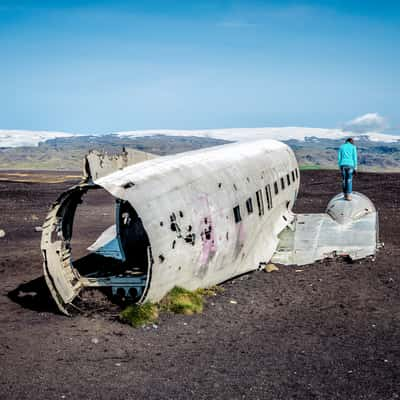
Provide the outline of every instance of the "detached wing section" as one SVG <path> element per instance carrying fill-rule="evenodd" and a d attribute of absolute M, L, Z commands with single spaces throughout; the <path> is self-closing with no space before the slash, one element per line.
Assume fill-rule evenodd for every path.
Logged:
<path fill-rule="evenodd" d="M 374 255 L 377 247 L 378 227 L 378 215 L 372 202 L 364 195 L 354 192 L 352 201 L 346 201 L 341 193 L 334 197 L 327 206 L 326 213 L 320 214 L 297 214 L 294 222 L 280 234 L 280 240 L 277 250 L 272 259 L 273 262 L 289 265 L 303 265 L 310 264 L 316 261 L 337 256 L 347 256 L 354 260 Z"/>

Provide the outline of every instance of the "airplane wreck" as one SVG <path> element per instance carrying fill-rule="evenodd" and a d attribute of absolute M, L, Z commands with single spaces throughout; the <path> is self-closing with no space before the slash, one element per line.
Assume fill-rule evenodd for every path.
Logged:
<path fill-rule="evenodd" d="M 300 180 L 299 168 L 293 151 L 283 143 L 271 140 L 236 143 L 162 157 L 125 149 L 120 156 L 112 156 L 102 153 L 92 152 L 85 158 L 83 182 L 61 194 L 52 207 L 43 225 L 41 248 L 44 260 L 44 275 L 51 293 L 61 312 L 68 315 L 70 305 L 84 288 L 109 288 L 113 295 L 131 298 L 135 302 L 158 301 L 176 285 L 191 290 L 202 287 L 209 287 L 258 268 L 269 261 L 290 265 L 305 265 L 328 257 L 345 256 L 355 259 L 375 255 L 378 241 L 378 214 L 372 202 L 365 195 L 354 193 L 352 202 L 344 200 L 341 194 L 334 197 L 323 214 L 294 214 L 292 210 L 299 190 Z M 89 255 L 75 259 L 72 241 L 75 213 L 86 194 L 100 190 L 105 191 L 113 197 L 114 221 L 88 248 Z"/>

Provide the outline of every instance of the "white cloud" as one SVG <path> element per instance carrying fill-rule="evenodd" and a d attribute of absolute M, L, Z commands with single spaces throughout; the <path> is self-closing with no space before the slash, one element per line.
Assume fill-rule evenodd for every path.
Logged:
<path fill-rule="evenodd" d="M 377 113 L 367 113 L 352 120 L 347 122 L 344 126 L 344 129 L 356 133 L 381 132 L 387 128 L 388 128 L 388 124 L 386 119 Z"/>

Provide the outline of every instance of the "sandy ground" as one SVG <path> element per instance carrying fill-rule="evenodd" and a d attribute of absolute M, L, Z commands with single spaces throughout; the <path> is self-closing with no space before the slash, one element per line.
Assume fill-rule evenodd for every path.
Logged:
<path fill-rule="evenodd" d="M 293 267 L 281 267 L 279 273 L 254 272 L 224 284 L 225 292 L 208 299 L 203 315 L 191 316 L 163 315 L 158 324 L 147 328 L 134 329 L 117 321 L 115 310 L 99 311 L 69 318 L 57 314 L 42 278 L 39 232 L 33 228 L 41 224 L 50 204 L 69 183 L 32 183 L 0 182 L 0 229 L 6 230 L 6 236 L 0 239 L 0 399 L 270 399 L 400 399 L 400 174 L 360 174 L 355 180 L 355 189 L 372 198 L 380 213 L 380 236 L 385 245 L 375 259 L 352 263 L 331 260 L 304 267 L 301 273 Z M 339 191 L 339 180 L 336 172 L 308 171 L 302 173 L 302 184 L 296 212 L 322 212 L 331 197 Z"/>
<path fill-rule="evenodd" d="M 82 173 L 78 171 L 72 172 L 46 171 L 36 170 L 38 171 L 22 170 L 0 170 L 0 181 L 6 181 L 29 183 L 60 183 L 73 180 L 79 179 Z"/>

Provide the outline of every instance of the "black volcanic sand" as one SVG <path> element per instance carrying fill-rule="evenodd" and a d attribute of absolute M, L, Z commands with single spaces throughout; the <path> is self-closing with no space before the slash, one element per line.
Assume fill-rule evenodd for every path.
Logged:
<path fill-rule="evenodd" d="M 191 316 L 163 315 L 157 326 L 135 329 L 117 322 L 115 310 L 99 310 L 68 318 L 57 313 L 49 297 L 41 275 L 40 234 L 34 230 L 43 220 L 49 205 L 68 184 L 64 183 L 51 184 L 0 182 L 0 228 L 7 232 L 0 242 L 0 399 L 7 399 L 192 399 L 400 399 L 400 174 L 360 174 L 355 180 L 355 189 L 367 195 L 373 200 L 380 212 L 380 236 L 385 245 L 374 260 L 350 263 L 345 261 L 326 261 L 302 268 L 284 267 L 273 273 L 255 272 L 224 284 L 224 292 L 208 299 L 203 315 Z M 330 198 L 340 190 L 338 173 L 331 171 L 310 171 L 302 173 L 302 184 L 296 212 L 322 212 Z M 76 234 L 85 237 L 88 233 L 82 227 Z"/>

